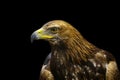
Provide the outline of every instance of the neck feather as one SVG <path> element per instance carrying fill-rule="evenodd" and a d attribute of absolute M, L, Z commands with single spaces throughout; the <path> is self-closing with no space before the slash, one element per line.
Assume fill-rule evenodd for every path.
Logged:
<path fill-rule="evenodd" d="M 82 60 L 86 61 L 88 57 L 93 56 L 93 54 L 97 52 L 99 49 L 92 44 L 90 43 L 85 39 L 84 39 L 78 31 L 74 29 L 75 31 L 75 33 L 71 33 L 71 38 L 69 39 L 63 40 L 59 42 L 59 45 L 56 45 L 52 46 L 52 52 L 55 56 L 55 54 L 59 56 L 59 55 L 66 58 L 67 60 L 71 60 L 73 62 L 77 62 L 75 61 L 80 62 L 80 60 Z"/>

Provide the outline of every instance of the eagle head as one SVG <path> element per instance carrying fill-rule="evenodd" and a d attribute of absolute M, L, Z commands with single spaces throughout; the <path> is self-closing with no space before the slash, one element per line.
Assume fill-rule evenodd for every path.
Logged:
<path fill-rule="evenodd" d="M 73 31 L 73 30 L 77 30 L 75 29 L 68 23 L 62 20 L 52 20 L 54 21 L 50 21 L 42 26 L 41 28 L 32 33 L 31 38 L 31 42 L 35 41 L 33 40 L 37 40 L 41 39 L 49 41 L 51 44 L 57 44 L 61 42 L 59 41 L 67 41 L 67 39 L 68 39 L 73 36 L 71 35 Z"/>

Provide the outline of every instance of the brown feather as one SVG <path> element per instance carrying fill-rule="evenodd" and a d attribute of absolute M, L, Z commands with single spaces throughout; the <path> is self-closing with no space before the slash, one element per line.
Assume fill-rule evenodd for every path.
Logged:
<path fill-rule="evenodd" d="M 50 43 L 52 48 L 51 49 L 52 53 L 50 61 L 50 71 L 53 76 L 54 76 L 54 80 L 118 80 L 116 77 L 117 74 L 118 76 L 118 70 L 117 65 L 115 59 L 111 53 L 109 53 L 106 51 L 98 48 L 89 42 L 84 38 L 82 36 L 73 26 L 68 23 L 64 21 L 59 20 L 55 20 L 47 23 L 43 26 L 45 30 L 46 29 L 50 28 L 56 25 L 60 25 L 58 26 L 62 29 L 56 33 L 58 34 L 56 34 L 59 39 L 59 41 L 56 41 L 54 42 L 50 40 L 48 40 Z"/>

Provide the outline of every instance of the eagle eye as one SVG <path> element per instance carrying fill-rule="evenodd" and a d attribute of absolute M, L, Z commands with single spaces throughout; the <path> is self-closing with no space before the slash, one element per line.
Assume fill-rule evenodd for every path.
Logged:
<path fill-rule="evenodd" d="M 51 30 L 50 31 L 54 33 L 58 32 L 59 28 L 60 27 L 53 27 L 49 29 Z"/>

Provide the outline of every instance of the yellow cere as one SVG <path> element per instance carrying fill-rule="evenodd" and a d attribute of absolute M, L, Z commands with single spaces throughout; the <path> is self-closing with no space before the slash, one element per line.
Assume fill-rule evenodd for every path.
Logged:
<path fill-rule="evenodd" d="M 44 33 L 44 29 L 40 29 L 36 31 L 38 35 L 41 39 L 48 39 L 53 38 L 53 36 L 45 34 Z"/>

